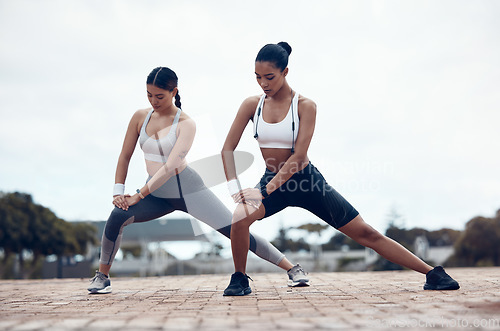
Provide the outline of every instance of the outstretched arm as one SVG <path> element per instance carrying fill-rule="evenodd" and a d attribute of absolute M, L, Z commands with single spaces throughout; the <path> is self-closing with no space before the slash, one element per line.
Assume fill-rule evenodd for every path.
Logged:
<path fill-rule="evenodd" d="M 135 148 L 139 135 L 139 124 L 143 119 L 145 114 L 145 110 L 138 110 L 132 117 L 129 123 L 123 143 L 121 152 L 119 156 L 115 176 L 115 188 L 121 185 L 121 191 L 119 187 L 113 194 L 113 204 L 118 207 L 124 209 L 128 208 L 128 204 L 124 195 L 124 186 L 128 171 L 129 164 Z"/>
<path fill-rule="evenodd" d="M 226 179 L 229 181 L 237 178 L 237 176 L 234 159 L 234 152 L 248 123 L 253 116 L 256 105 L 256 97 L 250 97 L 245 100 L 240 107 L 228 133 L 224 144 L 221 153 Z"/>
<path fill-rule="evenodd" d="M 234 158 L 234 152 L 248 123 L 253 116 L 258 101 L 258 97 L 250 97 L 245 100 L 240 107 L 229 131 L 222 149 L 221 153 L 226 179 L 230 182 L 237 179 L 237 176 Z M 240 189 L 239 184 L 237 184 L 238 190 Z"/>

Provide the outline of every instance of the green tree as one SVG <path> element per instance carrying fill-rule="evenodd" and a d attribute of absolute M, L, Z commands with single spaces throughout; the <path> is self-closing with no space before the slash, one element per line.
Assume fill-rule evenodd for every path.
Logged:
<path fill-rule="evenodd" d="M 5 264 L 12 254 L 18 254 L 19 256 L 22 268 L 23 262 L 23 249 L 32 241 L 33 237 L 29 230 L 30 216 L 30 208 L 32 204 L 32 199 L 29 194 L 15 193 L 7 194 L 1 193 L 0 198 L 0 246 L 4 252 L 3 264 Z"/>
<path fill-rule="evenodd" d="M 311 234 L 316 233 L 319 237 L 323 231 L 327 229 L 328 229 L 329 225 L 325 224 L 313 223 L 308 223 L 306 224 L 301 225 L 296 229 L 303 230 L 304 230 Z"/>
<path fill-rule="evenodd" d="M 73 234 L 76 240 L 77 248 L 74 253 L 84 255 L 87 251 L 89 243 L 94 245 L 98 242 L 96 238 L 97 229 L 94 225 L 87 223 L 70 223 L 72 227 Z M 138 254 L 140 257 L 140 252 Z"/>
<path fill-rule="evenodd" d="M 348 249 L 354 250 L 359 249 L 363 249 L 364 247 L 349 237 L 340 232 L 338 232 L 330 238 L 330 240 L 326 243 L 322 245 L 322 249 L 326 251 L 330 250 L 340 250 L 346 246 L 350 248 Z"/>
<path fill-rule="evenodd" d="M 465 230 L 456 242 L 454 255 L 447 261 L 447 265 L 454 266 L 500 266 L 500 210 L 498 210 L 495 217 L 491 218 L 481 217 L 475 217 L 466 224 Z"/>
<path fill-rule="evenodd" d="M 122 245 L 120 248 L 124 256 L 124 257 L 131 256 L 137 258 L 139 258 L 140 257 L 142 253 L 142 249 L 141 245 L 137 244 L 130 244 L 128 245 Z"/>
<path fill-rule="evenodd" d="M 306 231 L 308 234 L 306 242 L 309 243 L 309 250 L 313 252 L 316 260 L 318 259 L 319 255 L 317 254 L 318 252 L 317 248 L 321 248 L 323 246 L 319 244 L 318 245 L 318 240 L 320 237 L 322 232 L 330 227 L 326 224 L 312 223 L 305 223 L 296 228 L 300 230 Z M 316 236 L 311 237 L 311 235 L 313 235 L 316 234 Z"/>
<path fill-rule="evenodd" d="M 453 245 L 460 235 L 460 231 L 445 228 L 437 231 L 430 231 L 418 227 L 410 229 L 406 229 L 406 220 L 404 216 L 398 212 L 397 208 L 393 206 L 390 210 L 386 217 L 387 223 L 388 224 L 385 235 L 393 239 L 408 249 L 412 251 L 416 238 L 420 236 L 426 236 L 430 246 L 449 246 Z"/>
<path fill-rule="evenodd" d="M 309 250 L 309 245 L 302 237 L 297 241 L 287 237 L 287 232 L 292 228 L 284 228 L 282 225 L 279 230 L 278 235 L 271 243 L 282 252 L 287 251 L 291 251 L 293 252 L 301 250 Z"/>
<path fill-rule="evenodd" d="M 19 261 L 20 273 L 19 277 L 28 278 L 39 263 L 40 258 L 44 256 L 54 254 L 59 257 L 66 255 L 85 254 L 89 242 L 95 243 L 95 227 L 88 224 L 71 224 L 57 217 L 50 209 L 34 203 L 30 194 L 15 192 L 13 193 L 0 193 L 0 247 L 3 251 L 4 255 L 1 265 L 4 266 L 13 254 L 17 254 Z M 32 257 L 30 265 L 24 262 L 24 253 L 31 253 Z M 2 275 L 4 270 L 0 270 Z"/>

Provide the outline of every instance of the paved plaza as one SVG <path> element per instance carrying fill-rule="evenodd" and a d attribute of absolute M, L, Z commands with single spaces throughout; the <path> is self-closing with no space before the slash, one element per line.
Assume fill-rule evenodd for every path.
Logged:
<path fill-rule="evenodd" d="M 500 330 L 500 268 L 457 268 L 446 271 L 460 282 L 461 289 L 457 291 L 426 291 L 422 289 L 425 276 L 412 271 L 310 273 L 311 286 L 302 288 L 287 288 L 286 283 L 286 273 L 263 273 L 250 275 L 254 281 L 250 281 L 253 293 L 244 297 L 224 297 L 222 293 L 229 281 L 230 275 L 170 276 L 142 278 L 112 278 L 113 293 L 105 295 L 88 295 L 86 290 L 90 279 L 0 280 L 0 330 L 205 330 L 311 330 L 332 329 L 347 330 L 360 329 L 375 330 L 413 329 Z"/>

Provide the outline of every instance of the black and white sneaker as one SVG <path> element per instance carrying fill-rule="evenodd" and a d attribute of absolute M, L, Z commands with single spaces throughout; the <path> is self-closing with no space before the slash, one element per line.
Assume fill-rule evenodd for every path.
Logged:
<path fill-rule="evenodd" d="M 111 285 L 109 277 L 102 273 L 98 271 L 96 271 L 95 277 L 91 279 L 91 283 L 88 289 L 90 295 L 91 294 L 104 294 L 111 293 L 112 291 Z"/>
<path fill-rule="evenodd" d="M 458 282 L 456 281 L 445 272 L 442 266 L 437 266 L 426 274 L 426 282 L 424 286 L 424 290 L 456 290 L 460 288 Z"/>
<path fill-rule="evenodd" d="M 302 267 L 298 264 L 297 265 L 293 267 L 289 270 L 287 272 L 289 278 L 288 282 L 288 286 L 291 287 L 296 287 L 309 286 L 309 279 L 307 276 L 307 274 Z"/>
<path fill-rule="evenodd" d="M 224 291 L 224 296 L 242 296 L 250 294 L 252 291 L 249 285 L 248 279 L 252 279 L 248 276 L 240 272 L 236 272 L 232 274 L 230 283 Z"/>

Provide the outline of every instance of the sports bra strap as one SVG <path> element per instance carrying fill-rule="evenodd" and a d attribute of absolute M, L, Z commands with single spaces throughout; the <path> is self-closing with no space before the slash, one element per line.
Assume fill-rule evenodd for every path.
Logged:
<path fill-rule="evenodd" d="M 177 125 L 178 121 L 179 121 L 180 115 L 182 111 L 179 107 L 177 111 L 177 112 L 174 118 L 172 126 L 173 125 Z"/>
<path fill-rule="evenodd" d="M 145 132 L 146 127 L 149 122 L 151 116 L 154 110 L 155 109 L 151 109 L 147 115 L 145 119 L 141 128 L 141 132 Z"/>
<path fill-rule="evenodd" d="M 177 127 L 179 120 L 181 112 L 181 110 L 179 107 L 178 110 L 174 118 L 170 132 L 172 132 L 176 137 L 177 133 Z"/>

